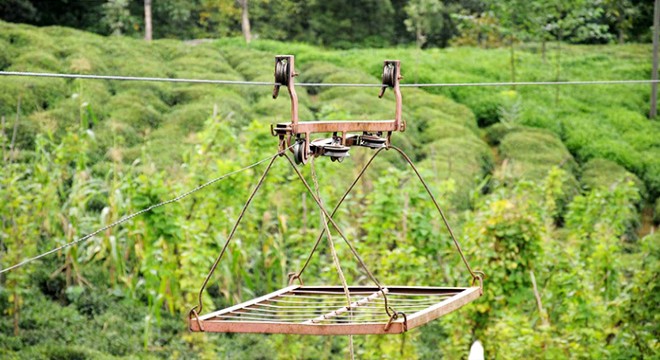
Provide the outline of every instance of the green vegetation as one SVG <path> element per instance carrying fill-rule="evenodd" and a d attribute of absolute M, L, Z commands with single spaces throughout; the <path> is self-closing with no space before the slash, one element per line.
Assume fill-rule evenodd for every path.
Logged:
<path fill-rule="evenodd" d="M 641 0 L 542 0 L 528 1 L 512 0 L 505 2 L 490 0 L 363 0 L 358 2 L 345 0 L 159 0 L 150 2 L 153 38 L 197 39 L 237 36 L 244 32 L 246 38 L 301 41 L 338 48 L 377 47 L 400 44 L 415 44 L 420 47 L 445 47 L 450 44 L 492 46 L 532 39 L 541 42 L 557 39 L 574 43 L 599 43 L 633 41 L 650 41 L 653 7 L 652 2 Z M 125 35 L 143 38 L 146 28 L 146 0 L 89 0 L 78 3 L 62 0 L 39 1 L 33 0 L 0 0 L 0 20 L 44 26 L 61 25 L 107 35 Z M 251 31 L 242 27 L 244 18 L 249 19 Z"/>
<path fill-rule="evenodd" d="M 649 89 L 645 85 L 579 87 L 457 88 L 404 89 L 404 116 L 409 127 L 392 141 L 412 156 L 446 212 L 474 268 L 487 272 L 484 297 L 458 311 L 401 337 L 355 336 L 356 357 L 372 358 L 387 354 L 403 358 L 464 357 L 475 338 L 483 342 L 489 358 L 652 358 L 660 353 L 658 322 L 658 235 L 638 234 L 641 207 L 660 207 L 660 123 L 645 119 Z M 276 153 L 276 141 L 269 133 L 269 123 L 288 120 L 288 96 L 272 100 L 270 87 L 205 85 L 2 77 L 0 84 L 0 162 L 0 260 L 2 268 L 80 237 L 133 212 L 182 193 L 206 181 Z M 258 167 L 231 177 L 181 201 L 140 216 L 97 237 L 0 276 L 0 358 L 331 358 L 347 356 L 347 337 L 254 336 L 187 333 L 185 319 L 200 286 L 262 168 Z M 464 48 L 424 51 L 402 48 L 335 51 L 302 44 L 226 39 L 194 45 L 170 40 L 145 43 L 131 38 L 103 37 L 60 27 L 37 28 L 0 22 L 0 69 L 17 70 L 272 81 L 274 54 L 294 53 L 301 81 L 378 83 L 383 59 L 401 58 L 405 82 L 508 81 L 508 50 Z M 377 276 L 387 284 L 465 286 L 470 280 L 424 191 L 404 162 L 389 150 L 377 160 L 336 218 Z M 287 283 L 287 273 L 300 268 L 316 236 L 319 214 L 286 164 L 278 161 L 254 202 L 202 300 L 206 309 L 217 309 L 279 289 Z M 516 53 L 520 81 L 554 79 L 558 59 L 564 79 L 643 78 L 648 74 L 650 45 L 562 46 L 562 58 L 544 61 L 537 46 L 529 44 Z M 299 88 L 303 120 L 391 118 L 395 105 L 390 90 L 379 100 L 376 88 Z M 341 165 L 320 158 L 316 163 L 325 204 L 334 203 L 373 152 L 356 148 Z M 305 273 L 305 284 L 338 284 L 329 251 L 323 245 Z M 368 284 L 343 243 L 336 246 L 349 283 Z M 309 177 L 309 165 L 300 169 Z"/>

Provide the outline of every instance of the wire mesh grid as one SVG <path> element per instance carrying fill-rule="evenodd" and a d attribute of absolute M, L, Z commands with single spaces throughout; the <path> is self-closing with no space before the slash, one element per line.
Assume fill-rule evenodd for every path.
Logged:
<path fill-rule="evenodd" d="M 477 287 L 460 288 L 422 287 L 387 287 L 385 293 L 376 287 L 349 287 L 350 304 L 341 286 L 292 286 L 258 298 L 221 310 L 200 317 L 200 321 L 191 320 L 192 331 L 279 333 L 291 333 L 325 335 L 338 334 L 364 334 L 399 333 L 423 324 L 458 308 L 478 297 L 481 289 Z M 394 310 L 401 315 L 393 320 L 391 316 Z M 386 306 L 390 308 L 388 315 Z"/>

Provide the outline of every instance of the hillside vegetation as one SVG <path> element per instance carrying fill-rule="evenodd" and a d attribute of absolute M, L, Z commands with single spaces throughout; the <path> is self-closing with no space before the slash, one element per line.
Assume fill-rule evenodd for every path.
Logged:
<path fill-rule="evenodd" d="M 407 358 L 464 357 L 475 338 L 483 342 L 489 357 L 513 358 L 624 357 L 658 356 L 659 235 L 640 233 L 641 210 L 660 206 L 660 122 L 647 120 L 649 89 L 645 84 L 578 87 L 451 87 L 402 90 L 407 131 L 392 140 L 414 159 L 444 207 L 473 267 L 487 273 L 484 296 L 461 310 L 403 336 L 354 338 L 358 358 L 382 356 Z M 78 238 L 123 216 L 184 192 L 204 182 L 275 154 L 278 142 L 270 135 L 269 124 L 289 119 L 289 103 L 285 93 L 273 101 L 269 87 L 4 77 L 0 78 L 1 143 L 3 170 L 0 174 L 0 262 L 1 268 Z M 0 357 L 7 358 L 302 358 L 346 357 L 347 337 L 254 336 L 187 333 L 185 319 L 200 286 L 263 168 L 259 167 L 231 177 L 177 203 L 157 209 L 87 241 L 0 277 Z M 378 83 L 383 59 L 401 59 L 405 83 L 509 81 L 508 50 L 464 48 L 423 51 L 407 48 L 336 51 L 300 44 L 258 40 L 247 46 L 235 38 L 194 44 L 164 39 L 149 44 L 129 38 L 103 37 L 61 27 L 37 28 L 0 22 L 0 70 L 235 80 L 272 81 L 274 54 L 294 53 L 300 81 L 332 83 Z M 376 275 L 384 284 L 466 286 L 471 281 L 425 193 L 405 163 L 390 150 L 377 160 L 336 218 Z M 286 286 L 288 272 L 300 269 L 317 235 L 320 215 L 286 163 L 278 161 L 247 214 L 203 299 L 206 309 L 218 309 Z M 536 46 L 527 45 L 517 53 L 517 80 L 645 79 L 650 71 L 650 45 L 562 46 L 561 59 L 542 59 Z M 379 100 L 375 88 L 318 88 L 299 88 L 302 120 L 390 118 L 395 107 L 391 92 Z M 316 162 L 325 204 L 334 204 L 372 152 L 356 148 L 342 165 L 321 159 Z M 305 272 L 305 284 L 339 284 L 329 251 L 324 246 Z M 357 285 L 369 283 L 343 242 L 336 244 L 348 281 Z M 309 165 L 300 169 L 309 177 Z M 532 272 L 538 286 L 533 292 Z"/>

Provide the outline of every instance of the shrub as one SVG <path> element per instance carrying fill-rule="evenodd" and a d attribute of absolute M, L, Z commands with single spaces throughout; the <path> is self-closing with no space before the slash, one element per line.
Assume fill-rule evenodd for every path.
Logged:
<path fill-rule="evenodd" d="M 389 120 L 394 118 L 395 106 L 393 102 L 380 99 L 376 96 L 371 94 L 366 94 L 362 92 L 349 97 L 336 98 L 323 102 L 322 108 L 324 113 L 323 117 L 328 119 L 335 120 Z"/>
<path fill-rule="evenodd" d="M 9 42 L 4 39 L 0 38 L 0 70 L 5 70 L 11 63 L 11 59 L 15 57 L 14 50 L 10 45 Z"/>
<path fill-rule="evenodd" d="M 473 135 L 462 137 L 449 137 L 440 139 L 426 145 L 423 150 L 424 159 L 418 166 L 431 170 L 436 177 L 434 180 L 439 181 L 453 179 L 456 183 L 457 192 L 452 196 L 452 203 L 460 209 L 467 209 L 470 205 L 470 193 L 481 179 L 493 170 L 494 162 L 490 150 L 484 142 Z"/>
<path fill-rule="evenodd" d="M 512 132 L 504 136 L 499 146 L 500 156 L 508 162 L 506 169 L 507 173 L 506 176 L 510 176 L 516 179 L 527 179 L 537 181 L 544 179 L 551 168 L 557 166 L 565 169 L 572 173 L 576 172 L 577 164 L 559 138 L 555 135 L 543 130 L 527 129 L 527 130 Z"/>
<path fill-rule="evenodd" d="M 265 120 L 271 123 L 284 122 L 289 122 L 291 118 L 290 112 L 291 112 L 289 99 L 279 99 L 275 100 L 265 97 L 257 101 L 253 108 L 254 113 Z M 299 121 L 310 121 L 314 120 L 315 116 L 307 107 L 302 104 L 299 104 Z"/>
<path fill-rule="evenodd" d="M 419 140 L 423 143 L 427 143 L 447 138 L 459 138 L 463 137 L 468 138 L 476 136 L 472 131 L 472 130 L 460 124 L 444 120 L 439 120 L 435 121 L 431 121 L 429 127 L 419 134 Z"/>
<path fill-rule="evenodd" d="M 341 68 L 333 64 L 325 62 L 312 62 L 308 63 L 302 64 L 299 79 L 301 82 L 318 83 L 322 82 L 331 75 L 342 71 Z"/>
<path fill-rule="evenodd" d="M 183 137 L 192 132 L 198 132 L 202 129 L 207 119 L 213 115 L 213 105 L 207 102 L 195 102 L 174 107 L 171 112 L 164 116 L 164 123 L 168 126 L 176 126 L 181 132 L 180 136 L 176 136 L 179 138 Z"/>
<path fill-rule="evenodd" d="M 453 98 L 466 105 L 472 110 L 480 127 L 484 127 L 498 122 L 499 117 L 498 110 L 501 105 L 501 99 L 492 89 L 460 88 L 452 90 Z"/>
<path fill-rule="evenodd" d="M 643 154 L 645 161 L 645 170 L 642 176 L 642 178 L 645 182 L 652 198 L 655 197 L 660 197 L 660 147 L 656 147 L 643 152 Z"/>
<path fill-rule="evenodd" d="M 461 104 L 455 102 L 444 96 L 438 95 L 432 95 L 424 91 L 416 89 L 405 88 L 403 91 L 404 109 L 408 108 L 412 108 L 419 112 L 421 117 L 422 111 L 434 110 L 434 114 L 437 110 L 449 118 L 453 118 L 462 121 L 464 125 L 472 129 L 477 129 L 477 123 L 474 114 L 471 109 Z"/>
<path fill-rule="evenodd" d="M 55 49 L 54 43 L 50 36 L 45 35 L 42 31 L 37 30 L 35 27 L 27 25 L 12 24 L 4 22 L 0 22 L 0 37 L 10 43 L 14 47 L 20 48 L 21 52 L 30 49 L 38 49 L 44 51 L 51 51 Z"/>
<path fill-rule="evenodd" d="M 227 63 L 223 57 L 216 53 L 216 56 L 208 58 L 202 57 L 195 57 L 188 55 L 177 58 L 169 63 L 168 61 L 170 71 L 174 71 L 178 76 L 176 77 L 194 77 L 183 74 L 197 73 L 207 74 L 203 77 L 197 75 L 197 78 L 216 78 L 229 79 L 229 77 L 236 79 L 241 78 L 241 75 Z"/>
<path fill-rule="evenodd" d="M 487 142 L 491 145 L 495 146 L 500 144 L 501 140 L 508 134 L 515 131 L 519 131 L 524 128 L 517 126 L 512 127 L 501 123 L 497 123 L 489 126 L 485 129 L 485 138 Z"/>
<path fill-rule="evenodd" d="M 606 189 L 617 184 L 629 181 L 633 181 L 641 194 L 645 194 L 645 187 L 643 182 L 638 177 L 631 173 L 621 166 L 611 161 L 603 159 L 592 159 L 584 165 L 582 169 L 581 184 L 586 189 L 604 188 Z"/>
<path fill-rule="evenodd" d="M 139 131 L 152 127 L 158 127 L 162 121 L 162 113 L 167 110 L 167 106 L 154 95 L 147 92 L 127 91 L 113 97 L 110 101 L 109 107 L 112 109 L 109 114 L 110 119 L 131 124 Z"/>

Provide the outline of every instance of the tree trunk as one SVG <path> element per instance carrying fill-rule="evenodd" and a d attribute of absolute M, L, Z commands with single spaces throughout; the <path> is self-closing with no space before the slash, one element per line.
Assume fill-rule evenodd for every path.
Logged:
<path fill-rule="evenodd" d="M 416 40 L 417 46 L 420 50 L 424 44 L 424 36 L 420 27 L 417 27 L 416 32 Z"/>
<path fill-rule="evenodd" d="M 145 28 L 145 40 L 149 42 L 152 40 L 152 7 L 151 9 L 152 0 L 145 0 L 144 3 Z"/>
<path fill-rule="evenodd" d="M 620 44 L 624 44 L 625 37 L 625 33 L 623 28 L 623 24 L 625 19 L 624 16 L 623 9 L 621 9 L 620 13 L 617 19 L 618 42 Z"/>
<path fill-rule="evenodd" d="M 250 43 L 251 41 L 251 34 L 249 17 L 248 8 L 248 0 L 240 0 L 240 2 L 242 6 L 242 30 L 246 43 Z"/>

